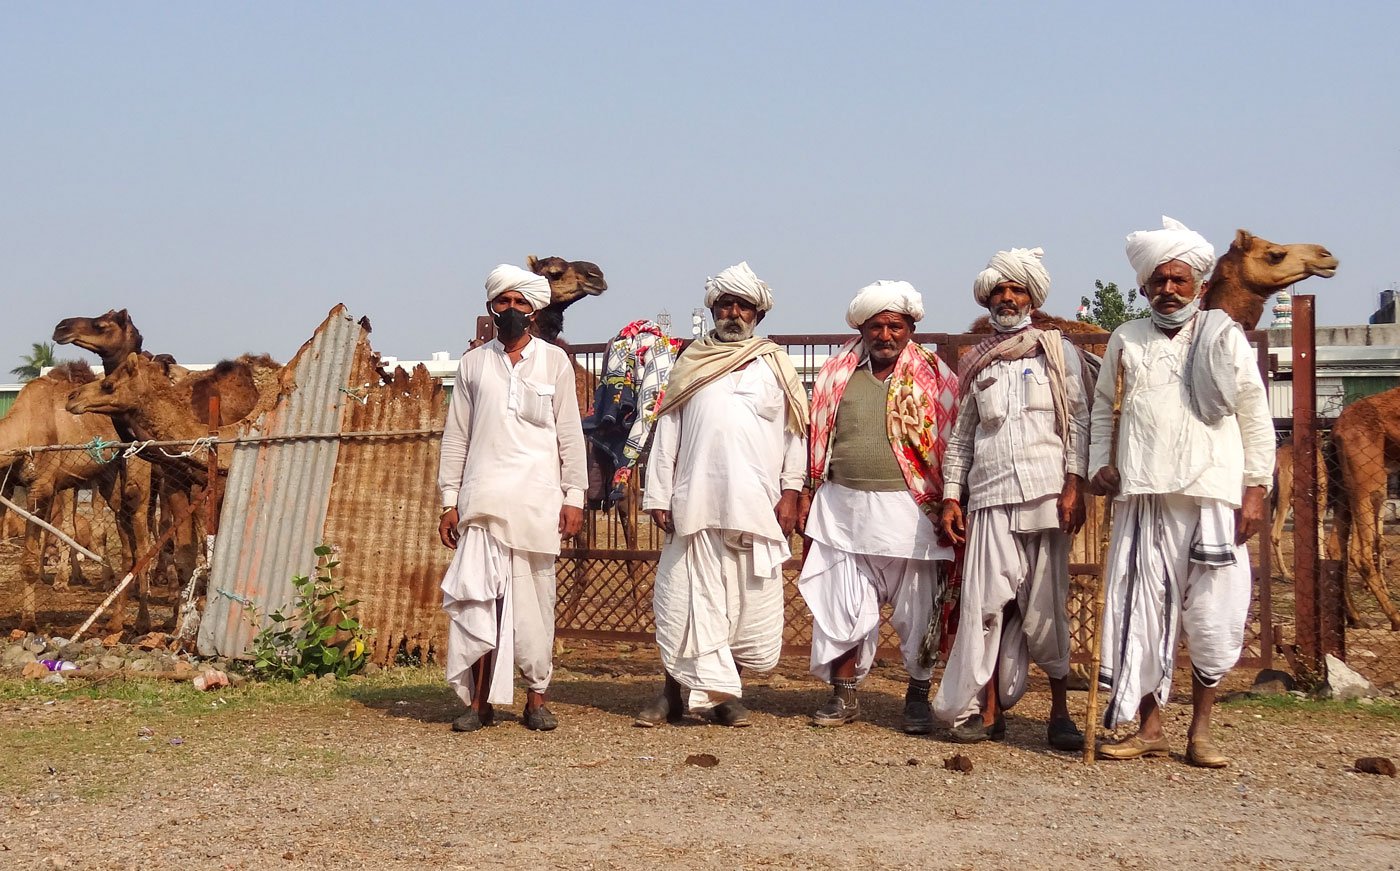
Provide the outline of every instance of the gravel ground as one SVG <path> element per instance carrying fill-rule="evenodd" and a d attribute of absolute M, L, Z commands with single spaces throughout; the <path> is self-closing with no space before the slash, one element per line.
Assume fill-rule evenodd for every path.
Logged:
<path fill-rule="evenodd" d="M 1400 868 L 1400 780 L 1351 772 L 1356 757 L 1380 755 L 1400 759 L 1400 703 L 1342 704 L 1284 699 L 1227 703 L 1218 712 L 1218 740 L 1237 763 L 1223 773 L 1197 770 L 1182 762 L 1187 707 L 1169 708 L 1169 727 L 1179 746 L 1172 759 L 1088 765 L 1043 747 L 1048 694 L 1038 687 L 1012 713 L 1007 743 L 966 748 L 897 732 L 903 684 L 898 668 L 881 667 L 862 689 L 865 721 L 836 730 L 813 729 L 805 716 L 825 695 L 796 660 L 749 684 L 754 726 L 734 731 L 699 721 L 651 730 L 633 728 L 631 716 L 657 689 L 651 650 L 594 646 L 561 654 L 552 706 L 562 723 L 552 735 L 528 732 L 512 710 L 495 727 L 465 736 L 446 728 L 459 709 L 434 669 L 396 669 L 369 678 L 291 686 L 250 685 L 204 694 L 174 683 L 49 684 L 0 679 L 0 868 L 407 868 L 586 867 L 1016 868 L 1101 867 Z M 973 761 L 971 773 L 944 770 L 943 760 L 960 751 Z M 694 753 L 715 756 L 713 768 L 686 764 Z"/>

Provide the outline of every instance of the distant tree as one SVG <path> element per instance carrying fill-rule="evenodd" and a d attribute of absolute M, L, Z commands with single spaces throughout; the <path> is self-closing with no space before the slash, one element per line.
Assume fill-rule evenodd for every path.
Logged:
<path fill-rule="evenodd" d="M 33 343 L 30 355 L 21 355 L 22 365 L 11 369 L 10 373 L 18 377 L 21 382 L 27 382 L 40 376 L 42 369 L 56 365 L 55 348 L 52 343 Z"/>
<path fill-rule="evenodd" d="M 1095 284 L 1096 289 L 1092 300 L 1086 296 L 1081 298 L 1081 305 L 1077 315 L 1078 321 L 1093 323 L 1111 332 L 1126 321 L 1147 316 L 1151 312 L 1147 306 L 1138 306 L 1132 294 L 1124 294 L 1113 281 L 1106 284 L 1096 279 Z"/>

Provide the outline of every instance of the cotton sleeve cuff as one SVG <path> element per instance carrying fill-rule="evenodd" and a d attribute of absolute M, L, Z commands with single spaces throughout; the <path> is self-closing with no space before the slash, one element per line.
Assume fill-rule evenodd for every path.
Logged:
<path fill-rule="evenodd" d="M 945 501 L 948 500 L 960 501 L 962 497 L 963 488 L 961 484 L 948 482 L 944 485 L 942 497 Z"/>
<path fill-rule="evenodd" d="M 802 473 L 784 474 L 780 477 L 780 489 L 784 491 L 799 491 L 803 489 L 806 481 L 806 475 Z"/>
<path fill-rule="evenodd" d="M 457 506 L 459 498 L 459 490 L 443 490 L 441 494 L 441 507 L 444 508 Z"/>
<path fill-rule="evenodd" d="M 1244 478 L 1244 483 L 1245 487 L 1254 487 L 1256 486 L 1263 487 L 1268 491 L 1272 489 L 1273 481 L 1272 476 L 1264 476 L 1260 475 L 1246 474 Z"/>
<path fill-rule="evenodd" d="M 578 508 L 582 509 L 584 505 L 584 490 L 577 488 L 566 488 L 564 491 L 564 506 Z"/>

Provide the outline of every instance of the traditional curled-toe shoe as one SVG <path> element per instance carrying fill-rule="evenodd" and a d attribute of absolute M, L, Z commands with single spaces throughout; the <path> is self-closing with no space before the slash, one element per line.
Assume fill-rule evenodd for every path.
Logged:
<path fill-rule="evenodd" d="M 1197 739 L 1188 741 L 1186 759 L 1192 765 L 1198 767 L 1216 769 L 1228 767 L 1232 760 L 1228 757 L 1220 753 L 1209 739 Z"/>
<path fill-rule="evenodd" d="M 729 699 L 716 706 L 713 710 L 714 721 L 720 725 L 731 727 L 746 727 L 752 724 L 748 710 L 736 699 Z"/>
<path fill-rule="evenodd" d="M 846 701 L 838 695 L 833 695 L 829 700 L 813 713 L 812 718 L 813 725 L 826 727 L 843 725 L 858 719 L 860 709 L 858 700 Z"/>
<path fill-rule="evenodd" d="M 1166 756 L 1169 751 L 1169 742 L 1165 736 L 1152 740 L 1146 740 L 1137 735 L 1132 736 L 1116 743 L 1105 743 L 1098 745 L 1097 754 L 1099 758 L 1119 760 L 1127 760 L 1145 757 Z"/>
<path fill-rule="evenodd" d="M 1073 721 L 1068 718 L 1055 718 L 1050 721 L 1047 727 L 1047 744 L 1053 749 L 1063 751 L 1082 751 L 1084 747 L 1084 736 Z"/>
<path fill-rule="evenodd" d="M 543 704 L 536 707 L 526 707 L 523 716 L 523 723 L 527 729 L 535 731 L 550 731 L 558 727 L 557 717 Z"/>
<path fill-rule="evenodd" d="M 481 718 L 475 709 L 469 708 L 466 712 L 452 721 L 451 728 L 453 732 L 473 732 L 481 729 L 484 725 Z"/>

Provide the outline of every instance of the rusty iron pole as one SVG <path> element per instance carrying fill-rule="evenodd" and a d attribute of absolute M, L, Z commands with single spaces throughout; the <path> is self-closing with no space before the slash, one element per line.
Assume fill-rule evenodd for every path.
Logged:
<path fill-rule="evenodd" d="M 1293 486 L 1296 642 L 1301 661 L 1316 674 L 1320 674 L 1323 654 L 1321 614 L 1321 603 L 1318 596 L 1320 568 L 1317 505 L 1318 483 L 1317 453 L 1315 343 L 1315 298 L 1311 295 L 1293 296 L 1292 345 L 1294 482 Z"/>
<path fill-rule="evenodd" d="M 1257 537 L 1258 571 L 1256 577 L 1258 601 L 1260 668 L 1272 670 L 1274 649 L 1272 587 L 1273 574 L 1271 536 L 1274 510 L 1286 511 L 1288 506 L 1279 506 L 1275 509 L 1270 499 L 1266 499 L 1264 505 L 1263 532 Z M 1274 363 L 1276 359 L 1270 352 L 1268 331 L 1255 331 L 1249 335 L 1257 342 L 1258 362 L 1266 396 L 1270 396 L 1270 387 L 1274 379 Z"/>

